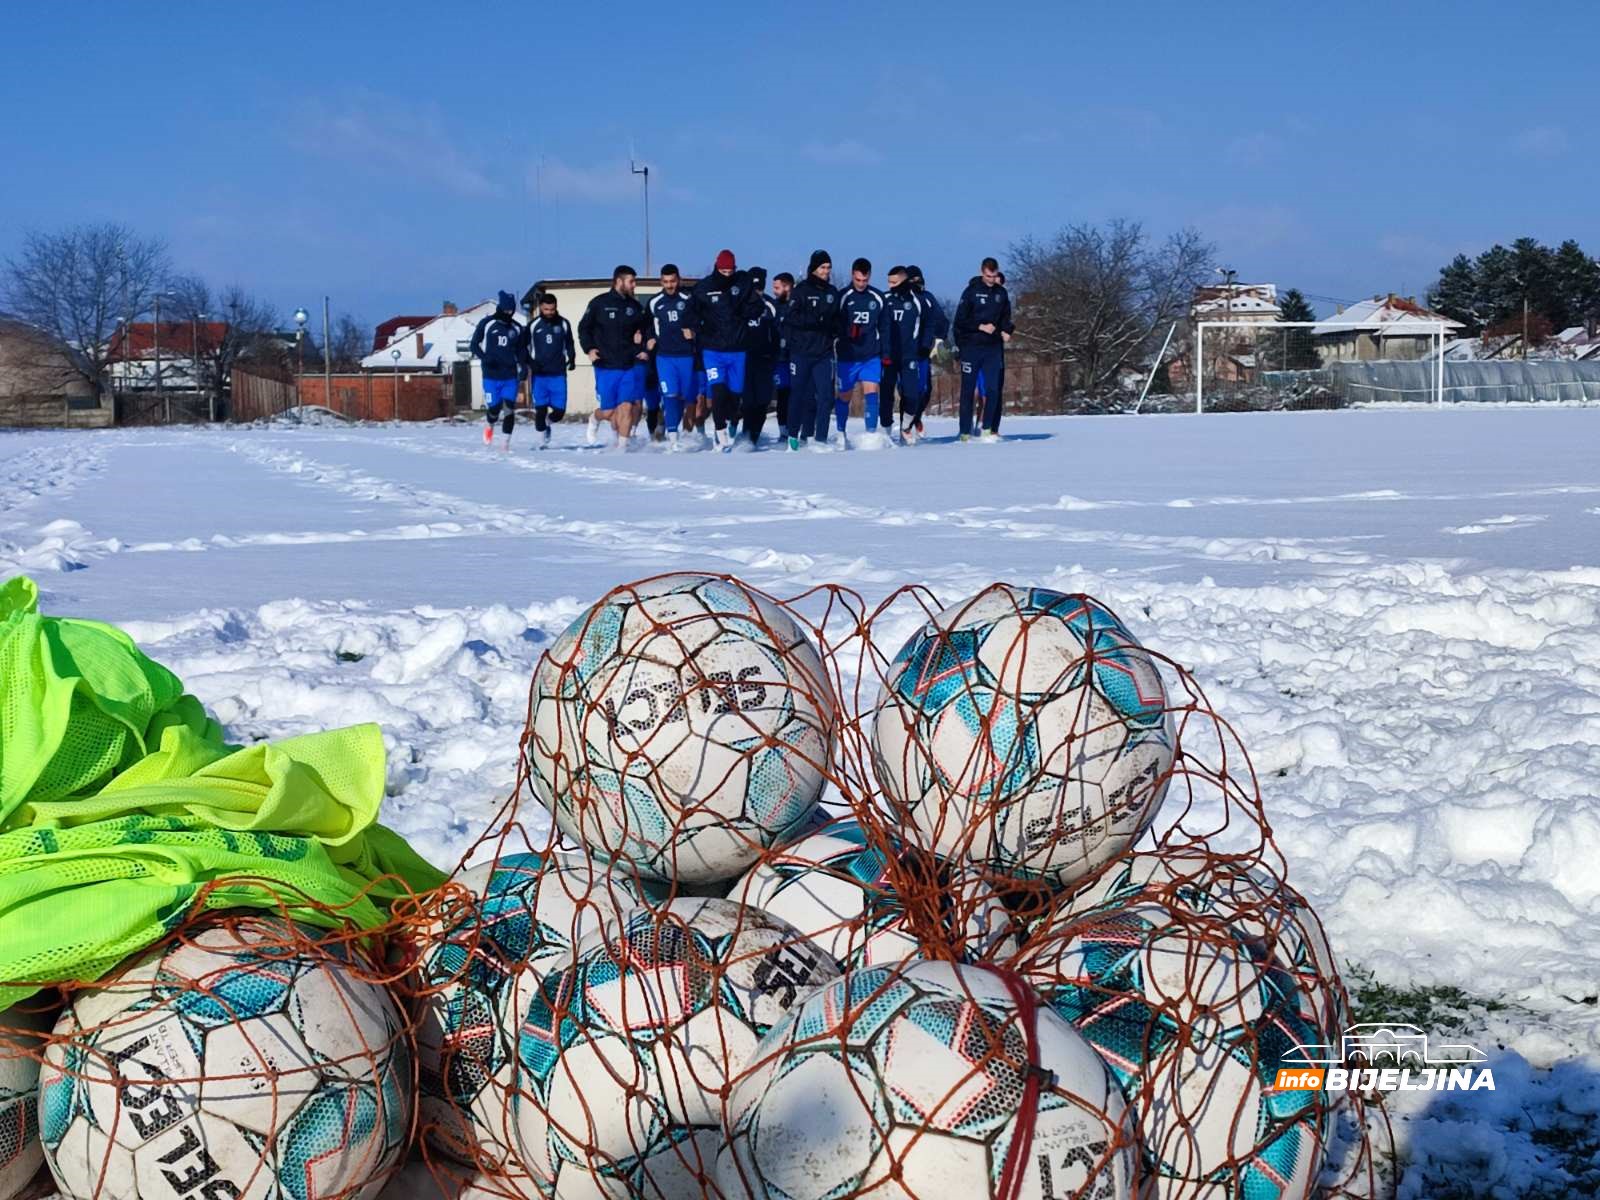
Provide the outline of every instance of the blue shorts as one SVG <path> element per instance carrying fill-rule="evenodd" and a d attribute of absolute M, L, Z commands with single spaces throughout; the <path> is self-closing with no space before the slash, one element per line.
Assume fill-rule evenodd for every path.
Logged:
<path fill-rule="evenodd" d="M 865 361 L 839 360 L 836 367 L 837 379 L 837 391 L 841 396 L 851 392 L 857 383 L 881 384 L 882 368 L 880 359 L 873 358 Z"/>
<path fill-rule="evenodd" d="M 694 396 L 690 389 L 696 386 L 693 356 L 658 356 L 656 362 L 661 397 L 675 397 L 692 400 Z"/>
<path fill-rule="evenodd" d="M 594 372 L 598 407 L 601 412 L 608 412 L 621 404 L 642 402 L 644 391 L 644 363 L 635 366 L 625 369 L 616 369 L 595 367 Z"/>
<path fill-rule="evenodd" d="M 537 375 L 532 377 L 532 402 L 535 407 L 543 406 L 564 411 L 567 403 L 567 381 L 564 375 Z"/>
<path fill-rule="evenodd" d="M 744 351 L 723 351 L 707 349 L 702 353 L 705 369 L 706 395 L 720 382 L 735 394 L 743 394 L 746 356 Z"/>
<path fill-rule="evenodd" d="M 774 370 L 773 383 L 775 387 L 787 388 L 792 386 L 792 371 L 790 362 L 785 359 L 778 363 Z"/>
<path fill-rule="evenodd" d="M 486 376 L 483 380 L 483 387 L 487 408 L 496 408 L 503 404 L 508 404 L 514 407 L 518 397 L 520 381 L 516 378 L 506 379 L 493 379 Z"/>

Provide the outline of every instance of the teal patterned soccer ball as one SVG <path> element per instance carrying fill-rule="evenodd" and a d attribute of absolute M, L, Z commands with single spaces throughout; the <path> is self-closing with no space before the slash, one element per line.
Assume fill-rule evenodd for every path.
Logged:
<path fill-rule="evenodd" d="M 733 887 L 729 898 L 754 906 L 793 925 L 848 969 L 894 963 L 921 956 L 922 948 L 891 869 L 891 856 L 902 859 L 903 873 L 916 880 L 928 897 L 928 911 L 918 915 L 933 927 L 943 944 L 959 946 L 968 962 L 1002 957 L 1017 947 L 1010 913 L 998 896 L 980 879 L 952 880 L 931 856 L 891 844 L 874 843 L 854 818 L 840 818 L 787 845 L 774 849 Z"/>
<path fill-rule="evenodd" d="M 1043 998 L 1084 1035 L 1111 1069 L 1138 1118 L 1142 1145 L 1158 1200 L 1296 1200 L 1309 1196 L 1321 1166 L 1328 1135 L 1328 1110 L 1317 1092 L 1275 1089 L 1278 1067 L 1302 1065 L 1295 1048 L 1323 1042 L 1316 1026 L 1304 1018 L 1295 978 L 1277 964 L 1259 957 L 1249 938 L 1223 922 L 1139 900 L 1125 906 L 1096 909 L 1066 931 L 1062 942 L 1034 964 L 1027 978 Z"/>
<path fill-rule="evenodd" d="M 696 885 L 731 879 L 752 864 L 762 851 L 805 823 L 821 797 L 835 733 L 836 705 L 820 655 L 803 630 L 783 609 L 734 580 L 695 574 L 676 574 L 617 589 L 581 615 L 544 656 L 535 673 L 528 758 L 534 791 L 564 833 L 598 856 L 624 863 L 645 877 Z"/>
<path fill-rule="evenodd" d="M 729 1103 L 727 1144 L 718 1161 L 717 1179 L 723 1195 L 768 1200 L 834 1200 L 839 1197 L 982 1200 L 1001 1196 L 1009 1159 L 1022 1175 L 1017 1197 L 1128 1199 L 1135 1160 L 1133 1132 L 1121 1097 L 1106 1068 L 1082 1036 L 1050 1009 L 1039 1004 L 1031 1038 L 1017 994 L 991 969 L 936 961 L 854 971 L 814 992 L 764 1039 Z M 1029 1075 L 1039 1080 L 1038 1104 L 1031 1145 L 1024 1156 L 1016 1142 Z"/>
<path fill-rule="evenodd" d="M 1176 741 L 1164 686 L 1155 662 L 1114 614 L 1088 596 L 997 584 L 931 618 L 895 655 L 875 708 L 871 739 L 875 773 L 900 817 L 936 853 L 986 863 L 1007 874 L 1064 888 L 1124 852 L 1156 816 L 1169 779 Z"/>
<path fill-rule="evenodd" d="M 359 977 L 347 960 L 297 947 L 288 927 L 268 919 L 246 918 L 206 928 L 185 941 L 155 948 L 95 986 L 78 992 L 61 1016 L 45 1054 L 40 1093 L 40 1122 L 47 1163 L 63 1193 L 78 1200 L 318 1200 L 375 1196 L 404 1155 L 412 1117 L 410 1050 L 399 1010 L 385 989 Z"/>
<path fill-rule="evenodd" d="M 557 1200 L 651 1197 L 657 1200 L 702 1200 L 714 1168 L 727 1086 L 747 1065 L 760 1038 L 813 988 L 838 977 L 837 965 L 790 926 L 754 909 L 719 899 L 677 899 L 659 909 L 638 909 L 583 941 L 571 966 L 546 974 L 521 1021 L 519 1044 L 520 1072 L 515 1118 L 524 1167 Z"/>
<path fill-rule="evenodd" d="M 41 1034 L 48 1031 L 48 1023 L 37 1013 L 20 1006 L 0 1013 L 0 1200 L 12 1200 L 30 1181 L 44 1160 L 38 1130 L 37 1099 L 40 1071 Z"/>
<path fill-rule="evenodd" d="M 490 1165 L 503 1164 L 514 1142 L 510 1113 L 516 1059 L 516 1015 L 526 1002 L 526 994 L 548 970 L 568 963 L 578 942 L 608 919 L 657 897 L 650 888 L 579 854 L 518 853 L 466 870 L 455 881 L 471 893 L 474 901 L 423 932 L 419 977 L 424 992 L 416 1034 L 423 1127 L 433 1147 L 461 1160 L 474 1156 Z"/>

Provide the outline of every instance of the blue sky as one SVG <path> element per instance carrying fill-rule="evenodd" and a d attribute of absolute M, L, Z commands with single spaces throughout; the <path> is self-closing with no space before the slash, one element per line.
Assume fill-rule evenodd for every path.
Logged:
<path fill-rule="evenodd" d="M 1389 289 L 1421 294 L 1448 256 L 1526 234 L 1553 241 L 1570 235 L 1600 253 L 1600 137 L 1593 128 L 1596 67 L 1592 8 L 1579 4 L 1446 6 L 883 3 L 850 4 L 336 4 L 311 9 L 126 5 L 39 6 L 31 23 L 9 14 L 0 152 L 9 180 L 0 193 L 0 256 L 12 253 L 24 229 L 112 217 L 167 239 L 178 267 L 248 287 L 287 310 L 326 294 L 365 322 L 525 287 L 534 277 L 603 274 L 619 259 L 644 267 L 638 181 L 628 174 L 629 150 L 652 166 L 654 256 L 699 271 L 726 244 L 745 262 L 799 271 L 814 245 L 835 256 L 920 262 L 938 292 L 956 291 L 982 255 L 1070 222 L 1130 216 L 1157 233 L 1193 223 L 1242 275 L 1345 300 Z"/>

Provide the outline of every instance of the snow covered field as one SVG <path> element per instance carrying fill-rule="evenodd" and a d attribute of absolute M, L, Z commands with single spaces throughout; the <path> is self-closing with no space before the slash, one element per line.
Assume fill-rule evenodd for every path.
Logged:
<path fill-rule="evenodd" d="M 475 424 L 0 434 L 0 569 L 33 573 L 52 612 L 117 620 L 183 677 L 240 739 L 376 719 L 391 742 L 389 820 L 438 861 L 453 861 L 510 789 L 530 670 L 542 648 L 583 606 L 617 583 L 674 568 L 728 570 L 782 596 L 831 580 L 877 597 L 904 583 L 926 583 L 949 602 L 995 579 L 1091 592 L 1108 603 L 1147 644 L 1189 665 L 1251 750 L 1292 882 L 1312 899 L 1351 975 L 1397 989 L 1395 1021 L 1424 1016 L 1490 1053 L 1500 1091 L 1395 1098 L 1408 1195 L 1595 1194 L 1600 1187 L 1600 438 L 1600 411 L 1456 410 L 1011 420 L 1003 446 L 954 445 L 947 425 L 917 449 L 845 454 L 612 454 L 581 448 L 581 429 L 560 429 L 552 451 L 486 452 Z"/>

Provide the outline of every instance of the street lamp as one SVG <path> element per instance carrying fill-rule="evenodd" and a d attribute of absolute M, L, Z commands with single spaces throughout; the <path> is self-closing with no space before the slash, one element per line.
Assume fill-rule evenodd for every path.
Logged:
<path fill-rule="evenodd" d="M 297 359 L 297 393 L 300 389 L 299 387 L 300 381 L 298 377 L 303 376 L 303 344 L 305 333 L 305 327 L 309 319 L 309 313 L 302 307 L 298 307 L 292 315 L 297 327 L 296 335 Z"/>
<path fill-rule="evenodd" d="M 190 369 L 191 388 L 198 393 L 199 387 L 198 324 L 201 320 L 207 319 L 207 314 L 196 312 L 191 316 L 192 353 Z M 216 418 L 214 400 L 208 411 L 208 419 L 213 422 Z"/>
<path fill-rule="evenodd" d="M 167 291 L 156 291 L 153 295 L 153 345 L 155 365 L 155 385 L 158 404 L 163 407 L 164 419 L 167 424 L 171 423 L 170 403 L 165 400 L 162 371 L 160 339 L 161 329 L 161 299 L 166 298 L 176 298 L 174 293 Z"/>
<path fill-rule="evenodd" d="M 399 362 L 402 352 L 396 348 L 391 350 L 391 356 L 394 361 L 394 406 L 393 419 L 399 420 L 399 381 L 400 377 Z"/>

